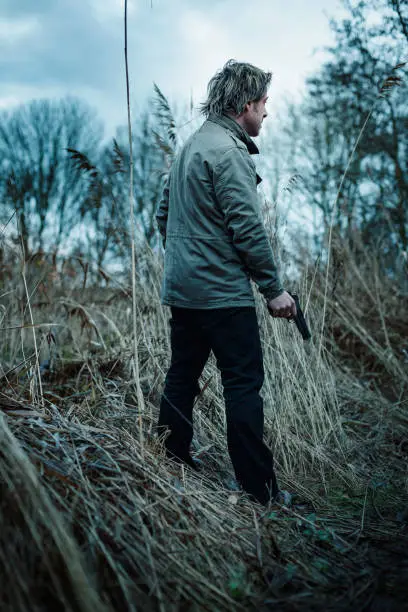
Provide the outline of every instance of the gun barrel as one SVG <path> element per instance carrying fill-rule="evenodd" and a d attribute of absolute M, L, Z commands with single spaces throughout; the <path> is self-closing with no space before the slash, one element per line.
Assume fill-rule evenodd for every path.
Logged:
<path fill-rule="evenodd" d="M 311 334 L 303 314 L 297 294 L 290 294 L 294 300 L 296 305 L 297 314 L 294 318 L 295 323 L 304 340 L 308 340 L 311 338 Z"/>

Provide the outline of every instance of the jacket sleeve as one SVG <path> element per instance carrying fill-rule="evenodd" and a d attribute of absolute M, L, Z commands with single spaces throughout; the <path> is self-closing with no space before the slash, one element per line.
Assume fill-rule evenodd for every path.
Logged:
<path fill-rule="evenodd" d="M 165 249 L 166 237 L 166 231 L 168 214 L 169 200 L 170 174 L 169 175 L 166 180 L 163 191 L 161 199 L 157 208 L 156 215 L 156 220 L 159 231 L 162 237 L 163 242 L 163 246 Z"/>
<path fill-rule="evenodd" d="M 215 195 L 223 213 L 227 228 L 232 237 L 233 243 L 249 272 L 250 276 L 257 285 L 260 292 L 267 300 L 273 299 L 282 293 L 283 289 L 275 263 L 271 246 L 261 216 L 257 192 L 256 173 L 255 166 L 248 153 L 237 147 L 228 150 L 223 154 L 214 169 L 214 183 Z"/>

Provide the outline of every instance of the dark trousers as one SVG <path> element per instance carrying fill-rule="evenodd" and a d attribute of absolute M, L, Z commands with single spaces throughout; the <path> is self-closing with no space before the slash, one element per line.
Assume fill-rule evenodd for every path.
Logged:
<path fill-rule="evenodd" d="M 279 491 L 273 467 L 273 455 L 263 441 L 263 401 L 259 393 L 264 381 L 263 358 L 255 307 L 236 307 L 213 309 L 188 309 L 172 307 L 171 330 L 171 364 L 166 377 L 164 390 L 160 406 L 159 431 L 172 430 L 165 443 L 167 454 L 191 464 L 190 447 L 193 435 L 192 417 L 194 398 L 200 392 L 198 381 L 211 350 L 214 354 L 221 374 L 226 412 L 228 448 L 237 480 L 248 493 L 264 504 Z"/>

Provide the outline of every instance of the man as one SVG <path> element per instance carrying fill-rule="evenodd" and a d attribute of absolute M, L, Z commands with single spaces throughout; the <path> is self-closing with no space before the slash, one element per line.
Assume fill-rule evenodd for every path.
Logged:
<path fill-rule="evenodd" d="M 250 278 L 256 283 L 275 317 L 291 318 L 297 314 L 293 298 L 282 288 L 269 241 L 261 218 L 257 190 L 260 179 L 250 156 L 260 152 L 251 138 L 258 136 L 267 113 L 265 108 L 271 75 L 250 64 L 230 60 L 208 83 L 208 98 L 201 108 L 207 120 L 187 141 L 175 159 L 156 216 L 165 249 L 165 263 L 161 298 L 163 304 L 171 307 L 171 340 L 172 358 L 160 407 L 159 430 L 171 430 L 165 442 L 167 455 L 194 467 L 194 462 L 190 455 L 190 445 L 193 437 L 192 414 L 194 399 L 200 390 L 198 381 L 211 350 L 215 355 L 222 379 L 226 413 L 228 448 L 238 482 L 258 502 L 265 504 L 279 492 L 273 466 L 273 455 L 263 441 L 263 401 L 259 394 L 264 378 L 263 359 L 253 293 Z"/>

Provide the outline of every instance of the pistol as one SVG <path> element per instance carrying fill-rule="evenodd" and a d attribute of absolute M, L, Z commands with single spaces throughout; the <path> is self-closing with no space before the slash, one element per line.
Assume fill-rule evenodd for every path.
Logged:
<path fill-rule="evenodd" d="M 289 293 L 294 300 L 296 305 L 297 314 L 293 319 L 298 329 L 302 336 L 303 340 L 309 340 L 311 337 L 311 333 L 306 322 L 303 312 L 300 305 L 299 299 L 297 294 L 293 294 L 289 292 Z"/>
<path fill-rule="evenodd" d="M 303 312 L 300 305 L 299 299 L 297 294 L 293 294 L 288 292 L 295 301 L 297 314 L 293 319 L 288 319 L 288 323 L 292 320 L 294 321 L 298 329 L 302 336 L 303 340 L 309 340 L 311 337 L 311 333 L 306 322 Z"/>

